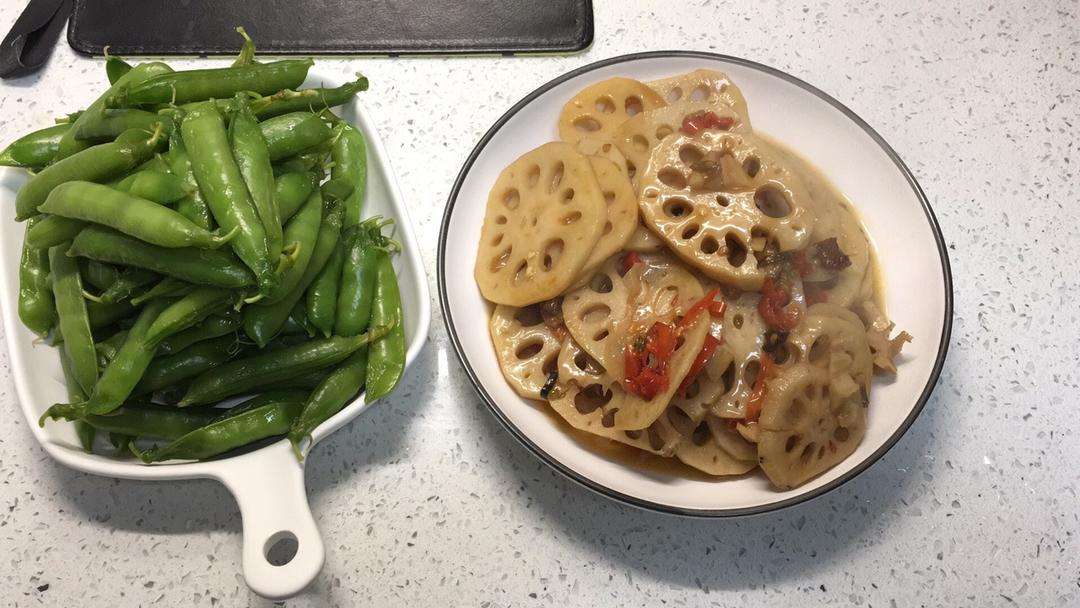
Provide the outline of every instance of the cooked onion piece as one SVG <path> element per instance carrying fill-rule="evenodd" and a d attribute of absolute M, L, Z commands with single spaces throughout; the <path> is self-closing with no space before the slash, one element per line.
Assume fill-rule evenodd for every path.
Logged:
<path fill-rule="evenodd" d="M 767 257 L 766 246 L 782 252 L 806 247 L 813 229 L 814 217 L 807 203 L 808 196 L 800 178 L 774 159 L 773 155 L 751 135 L 706 130 L 694 137 L 678 134 L 665 138 L 655 150 L 648 169 L 641 179 L 640 207 L 647 224 L 663 238 L 671 249 L 690 264 L 721 283 L 745 289 L 759 289 L 767 273 L 758 259 Z M 762 244 L 762 252 L 752 249 L 756 241 Z"/>
<path fill-rule="evenodd" d="M 610 139 L 618 126 L 631 117 L 641 112 L 654 109 L 665 105 L 663 98 L 645 84 L 635 80 L 624 78 L 611 78 L 587 87 L 566 103 L 561 112 L 558 125 L 560 137 L 564 142 L 575 143 L 583 137 Z"/>
<path fill-rule="evenodd" d="M 474 274 L 483 296 L 494 303 L 516 306 L 524 306 L 556 297 L 571 284 L 583 267 L 601 235 L 607 220 L 607 206 L 589 161 L 568 144 L 555 142 L 543 145 L 515 160 L 499 176 L 489 195 Z"/>
<path fill-rule="evenodd" d="M 847 393 L 837 390 L 829 371 L 809 364 L 799 364 L 786 369 L 771 381 L 759 422 L 760 434 L 758 445 L 759 463 L 771 482 L 779 489 L 789 489 L 802 484 L 834 466 L 855 451 L 866 431 L 865 404 L 859 391 Z"/>

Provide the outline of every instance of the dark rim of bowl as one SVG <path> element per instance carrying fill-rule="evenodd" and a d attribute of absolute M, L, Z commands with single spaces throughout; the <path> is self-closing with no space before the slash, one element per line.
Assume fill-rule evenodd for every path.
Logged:
<path fill-rule="evenodd" d="M 937 220 L 923 191 L 909 169 L 888 143 L 871 127 L 850 109 L 823 91 L 791 75 L 771 67 L 742 58 L 706 52 L 673 50 L 637 53 L 618 56 L 588 64 L 560 76 L 539 87 L 517 103 L 498 119 L 477 144 L 463 166 L 450 193 L 442 221 L 438 245 L 438 283 L 440 302 L 448 333 L 457 356 L 475 389 L 491 411 L 517 440 L 543 461 L 570 479 L 595 492 L 632 506 L 662 513 L 698 517 L 738 517 L 775 511 L 793 506 L 823 495 L 853 479 L 885 455 L 909 429 L 924 408 L 938 380 L 945 361 L 951 334 L 953 311 L 953 293 L 951 272 L 946 245 Z M 492 138 L 510 118 L 539 96 L 558 85 L 578 76 L 603 67 L 638 60 L 666 57 L 687 57 L 721 61 L 745 66 L 788 81 L 819 97 L 841 112 L 861 128 L 884 150 L 907 181 L 920 202 L 935 239 L 944 277 L 945 303 L 943 329 L 935 362 L 928 379 L 912 411 L 880 448 L 844 475 L 820 487 L 793 497 L 753 507 L 721 509 L 690 509 L 646 500 L 620 492 L 588 478 L 560 462 L 537 445 L 505 415 L 484 387 L 466 356 L 456 331 L 447 297 L 446 284 L 445 251 L 449 225 L 461 186 L 477 158 Z"/>

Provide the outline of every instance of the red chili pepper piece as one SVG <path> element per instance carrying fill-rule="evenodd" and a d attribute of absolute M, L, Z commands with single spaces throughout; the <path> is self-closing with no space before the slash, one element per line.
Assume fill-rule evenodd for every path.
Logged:
<path fill-rule="evenodd" d="M 783 331 L 789 331 L 795 328 L 801 316 L 801 310 L 790 302 L 789 293 L 771 277 L 765 280 L 761 291 L 762 295 L 758 305 L 758 312 L 766 323 L 773 328 Z"/>
<path fill-rule="evenodd" d="M 690 307 L 679 323 L 678 329 L 680 333 L 688 328 L 695 322 L 696 317 L 707 310 L 711 312 L 713 304 L 716 304 L 715 299 L 719 292 L 719 288 L 714 288 L 708 292 L 705 296 Z"/>
<path fill-rule="evenodd" d="M 627 390 L 646 399 L 651 399 L 668 389 L 669 383 L 667 372 L 667 364 L 676 347 L 677 341 L 676 330 L 668 324 L 657 322 L 648 331 L 642 341 L 627 346 L 624 351 L 624 358 L 626 377 L 624 381 Z"/>
<path fill-rule="evenodd" d="M 679 392 L 685 395 L 686 391 L 703 369 L 715 351 L 717 347 L 721 344 L 721 340 L 716 338 L 711 334 L 707 334 L 702 349 L 693 362 L 686 376 L 679 387 Z"/>
<path fill-rule="evenodd" d="M 680 131 L 688 135 L 693 136 L 704 130 L 712 128 L 717 128 L 721 130 L 728 130 L 734 125 L 734 119 L 730 117 L 722 117 L 718 116 L 713 112 L 705 112 L 686 117 L 683 122 Z"/>
<path fill-rule="evenodd" d="M 790 259 L 792 267 L 796 270 L 801 277 L 805 277 L 813 272 L 813 267 L 803 251 L 797 251 L 790 254 Z"/>
<path fill-rule="evenodd" d="M 711 316 L 718 318 L 722 318 L 726 311 L 727 305 L 726 301 L 711 301 L 709 304 L 709 311 Z"/>
<path fill-rule="evenodd" d="M 755 422 L 759 419 L 762 407 L 767 394 L 767 379 L 771 375 L 774 363 L 771 356 L 763 353 L 759 361 L 759 370 L 753 386 L 751 394 L 747 403 L 744 420 L 750 422 Z"/>
<path fill-rule="evenodd" d="M 622 269 L 624 274 L 628 272 L 635 265 L 642 262 L 642 260 L 639 254 L 635 252 L 627 252 L 622 259 Z"/>

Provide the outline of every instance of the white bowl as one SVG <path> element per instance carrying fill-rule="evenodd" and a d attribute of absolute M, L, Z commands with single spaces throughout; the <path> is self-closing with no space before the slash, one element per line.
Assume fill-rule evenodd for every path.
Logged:
<path fill-rule="evenodd" d="M 246 583 L 259 594 L 271 598 L 283 598 L 301 591 L 318 573 L 324 561 L 324 547 L 307 502 L 303 464 L 297 461 L 287 440 L 283 439 L 250 452 L 206 462 L 169 462 L 147 466 L 131 459 L 121 460 L 82 451 L 72 424 L 53 421 L 39 428 L 37 420 L 52 403 L 68 401 L 56 349 L 42 343 L 18 320 L 18 269 L 25 225 L 13 221 L 14 195 L 27 178 L 25 171 L 5 169 L 0 174 L 0 208 L 7 209 L 0 220 L 3 260 L 0 270 L 0 300 L 15 384 L 23 413 L 36 439 L 53 458 L 72 468 L 89 473 L 120 478 L 154 480 L 209 478 L 223 482 L 237 499 L 243 522 L 243 566 Z M 409 216 L 383 147 L 372 123 L 358 103 L 343 106 L 341 116 L 359 128 L 367 140 L 368 176 L 364 214 L 394 218 L 394 238 L 402 244 L 402 252 L 395 260 L 401 294 L 407 343 L 407 365 L 414 361 L 427 337 L 430 320 L 430 300 L 425 273 Z M 363 394 L 313 431 L 313 445 L 366 410 Z M 276 566 L 267 561 L 266 553 L 280 538 L 296 538 L 297 553 L 286 565 Z M 311 75 L 305 86 L 336 86 L 342 84 Z"/>
<path fill-rule="evenodd" d="M 952 287 L 945 244 L 926 197 L 901 159 L 871 127 L 832 97 L 791 75 L 742 59 L 698 52 L 668 51 L 617 56 L 574 70 L 538 88 L 503 115 L 483 137 L 466 162 L 452 190 L 443 221 L 439 244 L 438 273 L 441 302 L 454 348 L 482 399 L 517 439 L 555 469 L 595 491 L 633 505 L 671 513 L 701 516 L 729 516 L 759 513 L 789 506 L 822 494 L 853 478 L 888 451 L 911 425 L 926 402 L 940 372 L 947 351 L 952 315 Z M 732 479 L 702 480 L 634 468 L 587 449 L 564 432 L 536 405 L 517 396 L 502 376 L 486 327 L 489 308 L 471 277 L 488 193 L 499 172 L 517 156 L 547 141 L 557 140 L 556 121 L 563 104 L 582 88 L 615 75 L 648 81 L 701 68 L 711 68 L 727 72 L 745 94 L 755 129 L 771 135 L 814 162 L 857 207 L 876 246 L 885 283 L 887 308 L 896 324 L 916 337 L 901 356 L 899 373 L 894 381 L 874 381 L 866 437 L 853 455 L 817 478 L 791 491 L 777 491 L 759 474 Z"/>

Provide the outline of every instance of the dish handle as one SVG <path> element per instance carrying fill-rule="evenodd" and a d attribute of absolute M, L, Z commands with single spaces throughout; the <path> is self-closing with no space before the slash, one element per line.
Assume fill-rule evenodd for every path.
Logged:
<path fill-rule="evenodd" d="M 307 500 L 304 478 L 304 465 L 295 458 L 288 441 L 283 440 L 253 452 L 216 463 L 216 476 L 236 498 L 241 513 L 243 530 L 243 573 L 248 586 L 259 595 L 272 600 L 285 599 L 298 593 L 314 580 L 322 568 L 325 557 L 324 545 Z"/>

